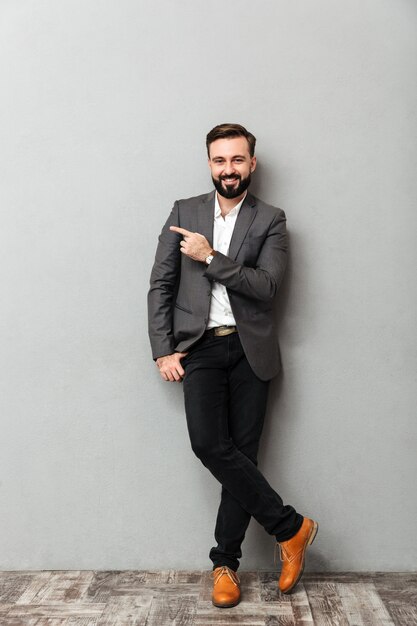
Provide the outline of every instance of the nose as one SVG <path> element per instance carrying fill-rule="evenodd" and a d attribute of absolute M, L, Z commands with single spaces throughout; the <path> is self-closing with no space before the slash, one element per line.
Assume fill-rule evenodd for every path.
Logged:
<path fill-rule="evenodd" d="M 224 172 L 225 175 L 231 175 L 236 173 L 234 167 L 232 163 L 230 163 L 225 165 Z"/>

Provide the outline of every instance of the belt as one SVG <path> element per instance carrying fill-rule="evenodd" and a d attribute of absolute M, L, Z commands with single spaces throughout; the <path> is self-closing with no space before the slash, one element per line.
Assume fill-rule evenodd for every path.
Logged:
<path fill-rule="evenodd" d="M 229 326 L 225 325 L 227 326 L 220 326 L 208 329 L 204 333 L 209 334 L 217 336 L 225 336 L 233 333 L 238 332 L 237 327 L 235 326 Z"/>

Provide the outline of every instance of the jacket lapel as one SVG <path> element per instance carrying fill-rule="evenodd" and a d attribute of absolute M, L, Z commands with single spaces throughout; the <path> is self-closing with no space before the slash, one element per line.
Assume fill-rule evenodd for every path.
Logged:
<path fill-rule="evenodd" d="M 238 214 L 232 236 L 228 255 L 231 259 L 235 260 L 246 235 L 248 230 L 252 223 L 257 213 L 256 203 L 256 199 L 248 192 Z"/>

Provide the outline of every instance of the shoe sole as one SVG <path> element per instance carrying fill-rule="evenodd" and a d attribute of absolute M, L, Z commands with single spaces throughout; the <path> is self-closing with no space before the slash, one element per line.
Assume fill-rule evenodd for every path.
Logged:
<path fill-rule="evenodd" d="M 284 591 L 280 590 L 282 593 L 287 594 L 291 592 L 301 579 L 304 570 L 305 562 L 305 555 L 307 547 L 313 543 L 318 531 L 319 526 L 317 522 L 313 522 L 313 527 L 308 540 L 306 544 L 303 552 L 302 561 L 302 566 L 299 574 L 293 585 Z"/>
<path fill-rule="evenodd" d="M 239 604 L 240 600 L 236 602 L 231 604 L 218 604 L 213 601 L 212 602 L 213 605 L 218 608 L 231 608 Z"/>

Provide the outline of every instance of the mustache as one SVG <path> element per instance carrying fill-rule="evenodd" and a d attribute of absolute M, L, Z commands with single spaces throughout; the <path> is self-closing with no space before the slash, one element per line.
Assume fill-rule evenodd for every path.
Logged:
<path fill-rule="evenodd" d="M 233 175 L 231 176 L 223 175 L 219 177 L 221 181 L 222 180 L 228 179 L 237 180 L 241 180 L 241 176 L 239 175 Z"/>

